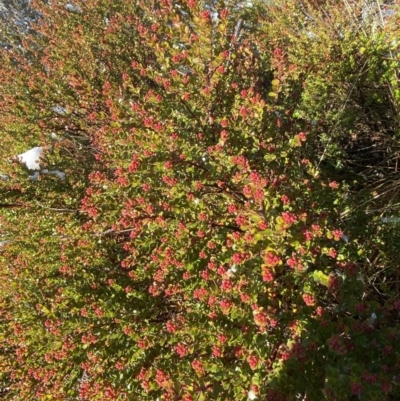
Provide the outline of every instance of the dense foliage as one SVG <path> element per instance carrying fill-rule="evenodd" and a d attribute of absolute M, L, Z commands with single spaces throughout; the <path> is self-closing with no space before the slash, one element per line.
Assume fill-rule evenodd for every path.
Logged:
<path fill-rule="evenodd" d="M 248 2 L 236 0 L 85 0 L 73 4 L 59 0 L 40 2 L 30 4 L 39 18 L 28 33 L 15 31 L 3 41 L 13 44 L 0 51 L 0 138 L 1 234 L 0 267 L 0 395 L 7 400 L 269 400 L 395 400 L 400 398 L 400 315 L 398 246 L 400 238 L 397 222 L 400 89 L 398 75 L 399 5 L 373 1 L 300 1 Z M 20 155 L 32 148 L 42 153 L 37 165 L 28 165 Z"/>

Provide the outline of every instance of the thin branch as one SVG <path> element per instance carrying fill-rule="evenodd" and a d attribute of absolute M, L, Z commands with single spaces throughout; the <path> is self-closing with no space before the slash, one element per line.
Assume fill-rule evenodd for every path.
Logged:
<path fill-rule="evenodd" d="M 72 213 L 80 212 L 80 210 L 79 209 L 75 209 L 59 208 L 54 208 L 45 206 L 41 204 L 37 201 L 35 201 L 36 204 L 42 208 L 48 210 L 56 211 L 61 212 Z"/>

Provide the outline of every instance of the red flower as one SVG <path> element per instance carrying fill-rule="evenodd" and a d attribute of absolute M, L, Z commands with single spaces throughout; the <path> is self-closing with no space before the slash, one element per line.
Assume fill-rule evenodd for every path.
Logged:
<path fill-rule="evenodd" d="M 274 278 L 273 274 L 270 269 L 263 269 L 262 273 L 262 277 L 264 282 L 271 282 L 275 279 Z"/>
<path fill-rule="evenodd" d="M 298 140 L 301 141 L 305 141 L 306 139 L 306 133 L 302 132 L 300 132 L 297 137 L 298 137 Z"/>
<path fill-rule="evenodd" d="M 266 312 L 260 308 L 261 309 L 256 308 L 258 309 L 253 310 L 254 321 L 257 326 L 262 327 L 266 327 L 267 325 L 268 320 L 268 316 Z"/>
<path fill-rule="evenodd" d="M 284 205 L 288 205 L 290 203 L 290 199 L 287 197 L 289 196 L 283 195 L 281 196 L 281 200 Z"/>
<path fill-rule="evenodd" d="M 228 12 L 229 13 L 227 9 L 223 9 L 222 11 L 221 9 L 220 15 L 222 19 L 224 19 L 228 16 Z"/>
<path fill-rule="evenodd" d="M 204 374 L 204 368 L 202 362 L 196 359 L 192 362 L 191 367 L 195 370 L 197 374 L 202 375 Z"/>
<path fill-rule="evenodd" d="M 237 225 L 242 226 L 246 223 L 246 217 L 242 215 L 240 215 L 236 217 L 235 221 Z"/>
<path fill-rule="evenodd" d="M 201 275 L 204 280 L 208 281 L 210 277 L 209 278 L 209 274 L 208 270 L 205 270 L 201 272 Z"/>
<path fill-rule="evenodd" d="M 284 219 L 285 224 L 289 226 L 293 223 L 297 221 L 297 217 L 292 213 L 288 212 L 284 212 L 281 214 L 283 221 Z"/>
<path fill-rule="evenodd" d="M 251 369 L 254 370 L 258 367 L 259 361 L 258 357 L 254 355 L 252 355 L 247 358 L 247 362 L 248 362 Z"/>
<path fill-rule="evenodd" d="M 272 267 L 276 266 L 277 265 L 281 262 L 281 258 L 273 253 L 273 252 L 268 251 L 264 256 L 264 262 L 267 266 Z"/>
<path fill-rule="evenodd" d="M 208 291 L 204 288 L 199 288 L 195 290 L 194 291 L 193 296 L 195 299 L 204 300 L 208 297 Z"/>
<path fill-rule="evenodd" d="M 177 330 L 177 327 L 173 322 L 169 321 L 166 324 L 166 328 L 168 332 L 173 333 Z"/>
<path fill-rule="evenodd" d="M 232 301 L 228 300 L 223 300 L 219 302 L 219 305 L 221 309 L 224 314 L 228 314 L 229 310 L 232 306 L 233 305 Z"/>
<path fill-rule="evenodd" d="M 220 347 L 216 345 L 214 345 L 213 348 L 213 355 L 216 357 L 221 357 L 222 355 L 222 351 Z"/>
<path fill-rule="evenodd" d="M 177 344 L 177 345 L 174 349 L 175 351 L 179 356 L 181 358 L 185 357 L 187 355 L 189 351 L 187 347 L 182 343 L 181 342 Z"/>
<path fill-rule="evenodd" d="M 243 303 L 248 303 L 250 300 L 251 299 L 249 295 L 245 293 L 242 293 L 240 294 L 241 300 Z"/>
<path fill-rule="evenodd" d="M 293 256 L 286 261 L 287 265 L 294 269 L 301 270 L 303 269 L 303 266 L 300 259 L 299 259 L 295 256 Z"/>
<path fill-rule="evenodd" d="M 241 106 L 239 110 L 239 112 L 240 116 L 245 117 L 248 115 L 248 112 L 246 107 L 245 106 Z"/>
<path fill-rule="evenodd" d="M 308 294 L 303 294 L 302 297 L 307 306 L 311 306 L 315 305 L 315 299 L 312 295 Z"/>
<path fill-rule="evenodd" d="M 258 224 L 258 228 L 261 230 L 266 230 L 268 228 L 268 224 L 264 221 L 263 221 Z"/>
<path fill-rule="evenodd" d="M 228 339 L 228 337 L 222 334 L 218 334 L 217 339 L 218 337 L 218 341 L 222 344 L 226 343 L 226 342 Z"/>
<path fill-rule="evenodd" d="M 328 255 L 333 258 L 336 258 L 337 254 L 337 252 L 334 248 L 330 248 L 328 252 Z"/>
<path fill-rule="evenodd" d="M 207 21 L 211 19 L 211 14 L 209 10 L 205 10 L 201 13 L 201 17 L 205 20 Z"/>
<path fill-rule="evenodd" d="M 221 289 L 224 291 L 231 291 L 233 287 L 232 282 L 231 284 L 230 280 L 223 280 L 222 282 Z"/>
<path fill-rule="evenodd" d="M 333 234 L 334 240 L 336 240 L 337 241 L 341 239 L 343 235 L 343 231 L 339 229 L 337 229 L 332 231 L 332 236 Z"/>

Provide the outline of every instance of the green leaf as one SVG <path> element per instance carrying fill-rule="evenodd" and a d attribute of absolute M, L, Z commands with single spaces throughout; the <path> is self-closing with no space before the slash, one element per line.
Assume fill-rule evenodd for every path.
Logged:
<path fill-rule="evenodd" d="M 329 277 L 329 276 L 318 270 L 319 271 L 314 271 L 312 275 L 314 280 L 318 283 L 328 287 Z"/>
<path fill-rule="evenodd" d="M 270 162 L 276 160 L 277 156 L 275 155 L 277 154 L 269 153 L 264 156 L 264 160 L 267 160 L 265 161 Z"/>

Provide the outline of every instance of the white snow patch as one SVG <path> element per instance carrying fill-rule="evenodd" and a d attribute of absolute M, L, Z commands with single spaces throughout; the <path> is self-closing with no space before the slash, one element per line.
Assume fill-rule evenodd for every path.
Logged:
<path fill-rule="evenodd" d="M 349 242 L 349 240 L 348 236 L 343 234 L 341 238 L 341 239 L 347 243 Z"/>
<path fill-rule="evenodd" d="M 233 277 L 237 271 L 237 267 L 238 266 L 234 265 L 229 269 L 228 269 L 227 273 L 228 277 Z"/>
<path fill-rule="evenodd" d="M 52 132 L 50 135 L 51 139 L 56 140 L 54 141 L 59 141 L 61 140 L 60 135 L 59 137 L 56 133 Z"/>
<path fill-rule="evenodd" d="M 35 147 L 17 156 L 18 160 L 22 163 L 25 164 L 28 169 L 33 170 L 39 170 L 40 168 L 40 163 L 39 165 L 40 158 L 43 152 L 43 148 L 41 147 Z"/>
<path fill-rule="evenodd" d="M 44 174 L 52 175 L 56 176 L 62 180 L 64 180 L 66 176 L 64 172 L 57 170 L 50 170 L 46 169 L 40 170 L 40 159 L 43 153 L 43 147 L 35 147 L 16 157 L 22 163 L 26 165 L 29 170 L 39 170 L 34 172 L 34 174 L 29 176 L 29 179 L 36 182 L 41 174 Z"/>
<path fill-rule="evenodd" d="M 45 169 L 41 171 L 43 172 L 41 173 L 45 174 L 54 175 L 63 180 L 65 179 L 65 173 L 58 170 L 49 170 Z"/>
<path fill-rule="evenodd" d="M 52 112 L 53 111 L 56 113 L 60 115 L 64 115 L 67 114 L 67 109 L 61 106 L 55 106 L 52 108 Z"/>
<path fill-rule="evenodd" d="M 400 217 L 394 216 L 390 216 L 392 217 L 382 217 L 381 219 L 382 223 L 388 224 L 393 223 L 393 224 L 400 223 Z"/>
<path fill-rule="evenodd" d="M 40 173 L 39 172 L 35 172 L 32 176 L 29 176 L 29 179 L 33 181 L 37 181 L 39 178 Z"/>
<path fill-rule="evenodd" d="M 372 325 L 374 324 L 377 318 L 377 317 L 376 313 L 373 312 L 370 317 L 369 320 L 369 324 Z"/>
<path fill-rule="evenodd" d="M 65 6 L 65 8 L 66 10 L 71 12 L 82 13 L 82 9 L 78 6 L 70 3 L 67 3 Z"/>
<path fill-rule="evenodd" d="M 213 23 L 218 25 L 219 21 L 220 23 L 218 12 L 214 11 L 211 11 L 210 15 L 211 17 L 211 19 Z"/>
<path fill-rule="evenodd" d="M 54 175 L 61 179 L 62 180 L 64 180 L 66 176 L 65 173 L 58 170 L 51 170 L 45 169 L 39 172 L 35 172 L 32 176 L 29 177 L 30 180 L 36 181 L 38 180 L 40 175 L 43 174 Z"/>

